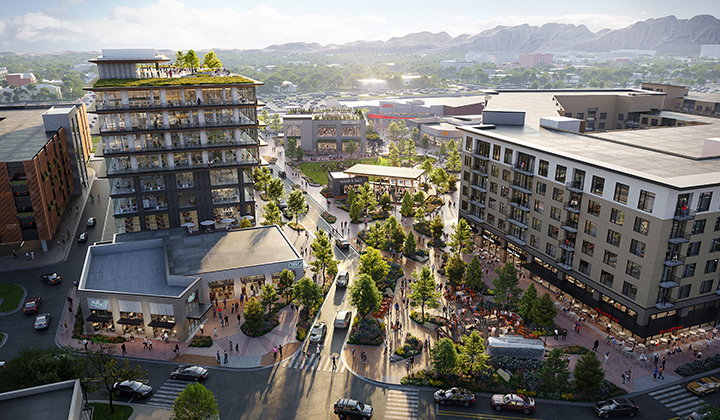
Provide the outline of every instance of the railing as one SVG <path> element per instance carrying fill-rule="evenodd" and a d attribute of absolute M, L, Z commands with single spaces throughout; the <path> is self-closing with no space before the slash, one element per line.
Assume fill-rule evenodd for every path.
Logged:
<path fill-rule="evenodd" d="M 486 156 L 482 154 L 484 151 L 478 149 L 474 149 L 472 153 L 473 155 L 482 159 L 483 160 L 489 160 L 489 156 Z"/>
<path fill-rule="evenodd" d="M 580 213 L 580 202 L 576 200 L 572 199 L 574 200 L 570 200 L 565 203 L 564 204 L 564 210 L 569 211 L 573 213 L 578 214 Z"/>
<path fill-rule="evenodd" d="M 571 181 L 566 183 L 566 188 L 570 190 L 571 191 L 578 193 L 582 193 L 583 191 L 584 186 L 584 182 L 579 181 L 575 180 L 576 181 Z"/>
<path fill-rule="evenodd" d="M 155 145 L 147 145 L 132 149 L 128 146 L 118 147 L 119 146 L 104 147 L 102 152 L 106 155 L 125 155 L 139 153 L 143 153 L 163 151 L 178 151 L 201 150 L 221 148 L 226 148 L 230 146 L 259 146 L 259 142 L 252 140 L 242 140 L 228 139 L 225 141 L 216 141 L 203 144 L 199 142 L 188 142 L 184 144 L 174 143 L 170 145 L 163 143 Z"/>
<path fill-rule="evenodd" d="M 665 257 L 664 265 L 672 267 L 675 266 L 681 265 L 685 263 L 685 257 L 676 252 L 671 255 Z"/>
<path fill-rule="evenodd" d="M 529 176 L 534 176 L 534 174 L 533 169 L 528 166 L 525 162 L 520 161 L 515 163 L 512 168 L 514 171 L 522 173 Z"/>
<path fill-rule="evenodd" d="M 529 201 L 527 200 L 516 199 L 512 199 L 507 203 L 512 206 L 517 208 L 523 211 L 529 212 L 530 210 L 529 205 Z"/>
<path fill-rule="evenodd" d="M 488 175 L 486 167 L 475 165 L 477 166 L 474 166 L 470 169 L 472 173 L 473 172 L 479 174 L 483 176 L 487 176 Z"/>
<path fill-rule="evenodd" d="M 157 165 L 133 169 L 132 167 L 118 167 L 108 166 L 107 171 L 108 175 L 129 174 L 136 173 L 149 173 L 168 170 L 186 169 L 184 168 L 193 169 L 227 167 L 250 165 L 257 165 L 260 163 L 258 159 L 249 159 L 225 162 L 199 163 L 195 163 L 191 165 L 186 162 L 184 163 L 176 163 L 173 165 Z"/>
<path fill-rule="evenodd" d="M 690 238 L 690 234 L 685 233 L 681 232 L 671 232 L 668 242 L 673 244 L 677 244 L 689 242 Z"/>
<path fill-rule="evenodd" d="M 686 209 L 685 210 L 681 209 L 676 209 L 675 213 L 674 214 L 674 219 L 680 221 L 682 221 L 694 219 L 696 213 L 694 210 Z"/>
<path fill-rule="evenodd" d="M 577 232 L 578 227 L 578 223 L 574 222 L 566 221 L 568 222 L 564 222 L 561 224 L 561 228 L 565 229 L 574 233 Z"/>
<path fill-rule="evenodd" d="M 666 275 L 664 279 L 661 279 L 660 284 L 659 284 L 661 288 L 669 288 L 678 287 L 680 284 L 681 280 L 678 276 L 674 275 Z"/>

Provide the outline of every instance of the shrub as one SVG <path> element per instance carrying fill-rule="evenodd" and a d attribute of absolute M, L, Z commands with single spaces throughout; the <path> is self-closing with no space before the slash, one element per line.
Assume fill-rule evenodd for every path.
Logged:
<path fill-rule="evenodd" d="M 192 338 L 190 345 L 189 343 L 189 347 L 211 347 L 213 343 L 213 339 L 208 335 L 204 335 L 198 336 L 197 335 Z"/>
<path fill-rule="evenodd" d="M 381 344 L 385 338 L 385 324 L 372 317 L 367 317 L 359 319 L 356 317 L 350 332 L 350 335 L 348 339 L 348 344 L 367 345 L 377 346 Z"/>
<path fill-rule="evenodd" d="M 307 329 L 298 328 L 296 334 L 296 340 L 300 341 L 300 342 L 304 341 L 307 335 Z"/>
<path fill-rule="evenodd" d="M 258 337 L 266 334 L 279 325 L 279 319 L 275 316 L 270 316 L 270 314 L 265 314 L 262 321 L 259 326 L 255 327 L 249 326 L 247 322 L 244 322 L 241 327 L 241 331 L 246 335 L 250 337 Z"/>
<path fill-rule="evenodd" d="M 409 315 L 412 320 L 417 323 L 421 325 L 425 323 L 431 323 L 437 325 L 447 325 L 447 320 L 439 316 L 433 316 L 426 314 L 424 319 L 422 319 L 422 314 L 415 310 L 413 310 Z"/>
<path fill-rule="evenodd" d="M 395 354 L 401 357 L 406 358 L 413 357 L 418 355 L 422 353 L 423 344 L 420 340 L 409 333 L 407 333 L 404 345 L 396 350 Z"/>
<path fill-rule="evenodd" d="M 574 344 L 570 345 L 567 345 L 562 347 L 564 353 L 569 354 L 583 355 L 589 352 L 590 350 L 582 346 Z"/>
<path fill-rule="evenodd" d="M 703 360 L 695 360 L 685 364 L 677 368 L 675 372 L 684 377 L 690 376 L 711 370 L 720 367 L 720 354 L 716 354 L 707 358 Z"/>
<path fill-rule="evenodd" d="M 322 213 L 321 216 L 324 220 L 331 224 L 336 222 L 337 218 L 337 217 L 325 211 L 325 212 Z"/>

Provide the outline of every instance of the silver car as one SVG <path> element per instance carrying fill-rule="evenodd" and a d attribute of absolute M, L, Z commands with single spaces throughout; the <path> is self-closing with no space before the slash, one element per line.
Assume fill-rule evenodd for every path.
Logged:
<path fill-rule="evenodd" d="M 326 323 L 321 321 L 315 324 L 312 329 L 310 333 L 309 342 L 314 344 L 318 344 L 323 342 L 325 338 L 327 332 L 327 328 Z"/>
<path fill-rule="evenodd" d="M 34 324 L 34 329 L 36 330 L 47 329 L 49 326 L 50 321 L 50 317 L 51 317 L 49 313 L 43 313 L 36 316 Z"/>

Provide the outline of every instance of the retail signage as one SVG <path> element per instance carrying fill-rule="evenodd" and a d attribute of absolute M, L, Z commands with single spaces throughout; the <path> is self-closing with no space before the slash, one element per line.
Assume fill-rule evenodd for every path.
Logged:
<path fill-rule="evenodd" d="M 301 268 L 302 266 L 302 260 L 297 260 L 299 261 L 292 261 L 288 263 L 288 268 L 290 269 L 294 269 Z"/>
<path fill-rule="evenodd" d="M 618 319 L 612 316 L 608 313 L 601 310 L 597 307 L 596 306 L 595 310 L 602 315 L 606 316 L 606 317 L 615 322 L 619 322 Z"/>
<path fill-rule="evenodd" d="M 193 302 L 195 300 L 196 296 L 196 293 L 198 292 L 193 292 L 188 298 L 188 302 Z"/>
<path fill-rule="evenodd" d="M 90 309 L 104 310 L 108 310 L 108 309 L 110 305 L 110 301 L 105 299 L 88 299 Z"/>
<path fill-rule="evenodd" d="M 393 108 L 393 104 L 382 104 L 381 108 Z"/>
<path fill-rule="evenodd" d="M 662 334 L 672 332 L 685 328 L 684 325 L 679 325 L 681 326 L 670 327 L 672 328 L 661 330 L 660 329 L 659 334 Z"/>

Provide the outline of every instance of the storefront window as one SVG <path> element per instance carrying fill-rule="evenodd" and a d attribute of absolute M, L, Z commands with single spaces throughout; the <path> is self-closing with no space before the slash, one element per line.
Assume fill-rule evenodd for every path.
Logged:
<path fill-rule="evenodd" d="M 221 301 L 224 299 L 234 299 L 235 295 L 235 291 L 234 290 L 235 284 L 233 279 L 227 279 L 218 281 L 208 282 L 209 293 L 209 297 L 211 301 Z"/>

